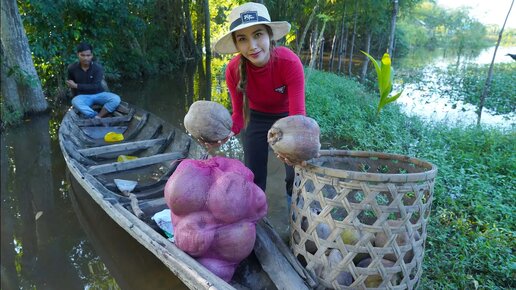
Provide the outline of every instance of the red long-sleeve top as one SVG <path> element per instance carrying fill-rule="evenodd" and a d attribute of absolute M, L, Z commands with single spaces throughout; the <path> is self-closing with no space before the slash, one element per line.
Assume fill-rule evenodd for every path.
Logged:
<path fill-rule="evenodd" d="M 246 89 L 250 109 L 261 112 L 268 113 L 287 113 L 290 115 L 305 115 L 305 98 L 304 73 L 302 64 L 298 56 L 286 47 L 277 47 L 272 50 L 270 61 L 263 67 L 256 67 L 251 62 L 247 61 L 247 75 L 248 81 Z M 240 78 L 238 69 L 241 55 L 239 54 L 232 59 L 229 63 L 226 70 L 226 81 L 231 97 L 233 111 L 232 116 L 233 123 L 232 130 L 235 134 L 239 133 L 244 126 L 243 109 L 243 95 L 237 88 L 238 83 Z"/>

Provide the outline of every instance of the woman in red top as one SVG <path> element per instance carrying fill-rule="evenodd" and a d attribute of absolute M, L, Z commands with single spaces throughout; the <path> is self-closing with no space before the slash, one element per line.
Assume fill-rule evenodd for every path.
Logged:
<path fill-rule="evenodd" d="M 226 71 L 226 81 L 231 97 L 233 112 L 232 117 L 233 123 L 232 132 L 229 137 L 237 134 L 245 128 L 244 143 L 244 157 L 246 166 L 250 168 L 255 176 L 254 182 L 264 190 L 266 185 L 268 152 L 267 133 L 275 121 L 286 116 L 300 114 L 305 116 L 305 99 L 303 66 L 298 56 L 286 47 L 275 47 L 275 41 L 285 36 L 290 31 L 290 23 L 283 21 L 271 22 L 267 9 L 264 5 L 250 2 L 237 7 L 229 14 L 230 31 L 215 43 L 214 50 L 220 53 L 240 53 L 229 62 Z M 294 177 L 294 171 L 292 166 L 286 165 L 286 172 L 287 194 L 291 196 Z"/>

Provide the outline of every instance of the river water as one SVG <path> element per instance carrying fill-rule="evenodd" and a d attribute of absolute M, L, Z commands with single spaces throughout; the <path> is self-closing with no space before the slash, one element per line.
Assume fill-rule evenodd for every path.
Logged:
<path fill-rule="evenodd" d="M 112 222 L 73 180 L 68 177 L 66 167 L 57 140 L 58 126 L 67 105 L 57 108 L 52 115 L 42 115 L 25 120 L 21 126 L 2 132 L 1 139 L 1 289 L 187 289 L 155 257 Z M 226 93 L 219 78 L 213 77 L 213 87 L 206 82 L 204 73 L 198 73 L 200 66 L 186 66 L 181 70 L 166 77 L 157 77 L 143 81 L 130 81 L 111 86 L 111 90 L 121 95 L 124 100 L 144 108 L 181 127 L 183 118 L 191 102 L 200 99 L 207 99 L 210 90 L 214 99 L 221 101 Z M 284 173 L 282 165 L 271 153 L 267 189 L 269 208 L 268 216 L 282 237 L 288 240 L 286 203 L 283 183 Z M 407 90 L 404 98 L 400 99 L 409 113 L 430 113 L 429 118 L 435 118 L 444 112 L 444 108 L 436 106 L 440 101 L 422 101 L 423 107 L 409 103 L 417 100 L 415 90 Z M 223 147 L 226 156 L 242 159 L 241 142 L 237 137 Z M 451 117 L 451 112 L 445 112 L 445 116 Z"/>
<path fill-rule="evenodd" d="M 438 69 L 440 73 L 446 70 L 448 65 L 457 64 L 457 57 L 448 55 L 447 57 L 441 56 L 433 58 L 421 69 L 423 77 L 418 83 L 411 83 L 403 85 L 403 93 L 396 102 L 400 104 L 403 111 L 409 115 L 417 115 L 426 120 L 433 121 L 443 122 L 454 125 L 467 125 L 476 124 L 478 116 L 476 112 L 478 106 L 461 101 L 454 100 L 449 94 L 454 88 L 440 84 L 436 71 Z M 508 114 L 497 114 L 485 108 L 483 108 L 481 118 L 481 124 L 494 127 L 503 128 L 514 128 L 516 125 L 516 112 L 512 112 Z M 492 47 L 481 51 L 477 56 L 462 59 L 461 62 L 465 62 L 486 65 L 490 64 L 492 60 L 495 48 Z M 516 53 L 516 47 L 499 47 L 495 59 L 495 64 L 515 62 L 512 58 L 506 55 L 509 53 Z M 516 92 L 512 92 L 514 96 L 501 96 L 513 99 Z"/>

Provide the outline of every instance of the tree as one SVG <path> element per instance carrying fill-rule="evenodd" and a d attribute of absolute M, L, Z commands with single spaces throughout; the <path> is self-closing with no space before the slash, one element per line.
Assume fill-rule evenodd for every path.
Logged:
<path fill-rule="evenodd" d="M 351 76 L 352 74 L 353 58 L 355 42 L 355 39 L 358 33 L 357 30 L 358 9 L 358 0 L 355 0 L 354 4 L 354 10 L 353 29 L 351 41 L 351 45 L 349 55 L 348 71 L 348 75 Z"/>
<path fill-rule="evenodd" d="M 488 75 L 486 82 L 484 86 L 482 94 L 480 97 L 479 105 L 478 110 L 478 114 L 477 125 L 479 125 L 481 120 L 481 115 L 484 105 L 486 96 L 488 95 L 489 90 L 492 79 L 492 77 L 494 62 L 498 48 L 502 38 L 504 29 L 514 3 L 514 0 L 513 0 L 509 8 L 506 18 L 500 31 L 499 35 L 491 63 L 489 68 Z"/>
<path fill-rule="evenodd" d="M 11 112 L 18 112 L 22 114 L 34 112 L 41 112 L 47 110 L 48 104 L 44 95 L 39 77 L 36 72 L 27 38 L 18 9 L 17 4 L 15 0 L 1 0 L 1 36 L 0 40 L 1 46 L 2 74 L 2 113 Z"/>
<path fill-rule="evenodd" d="M 304 41 L 306 37 L 306 35 L 316 15 L 317 11 L 319 7 L 319 1 L 321 0 L 317 0 L 317 1 L 310 15 L 306 25 L 300 38 L 299 45 L 298 43 L 297 52 L 295 52 L 299 55 L 304 45 Z"/>
<path fill-rule="evenodd" d="M 392 56 L 393 56 L 394 44 L 395 33 L 396 23 L 396 17 L 397 19 L 399 5 L 398 0 L 393 0 L 392 16 L 391 21 L 391 29 L 389 39 L 388 53 Z"/>
<path fill-rule="evenodd" d="M 317 15 L 319 19 L 320 18 L 323 23 L 323 25 L 319 34 L 319 35 L 315 41 L 314 51 L 311 58 L 309 65 L 309 69 L 314 69 L 315 65 L 315 61 L 316 61 L 319 50 L 321 48 L 321 44 L 323 40 L 325 28 L 328 21 L 330 20 L 328 16 L 323 14 Z"/>

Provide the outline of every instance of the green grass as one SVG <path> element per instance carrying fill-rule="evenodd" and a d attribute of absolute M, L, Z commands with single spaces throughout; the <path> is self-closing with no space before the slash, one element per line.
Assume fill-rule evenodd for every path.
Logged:
<path fill-rule="evenodd" d="M 516 161 L 516 134 L 514 130 L 503 131 L 475 126 L 467 127 L 452 127 L 439 123 L 427 123 L 415 117 L 406 117 L 396 105 L 388 105 L 379 116 L 375 115 L 377 99 L 356 81 L 325 72 L 309 71 L 307 75 L 306 102 L 308 115 L 316 120 L 321 128 L 323 148 L 333 147 L 339 149 L 364 150 L 403 154 L 430 161 L 438 166 L 438 171 L 426 246 L 421 289 L 512 289 L 516 287 L 516 260 L 512 252 L 516 247 L 515 237 Z"/>

